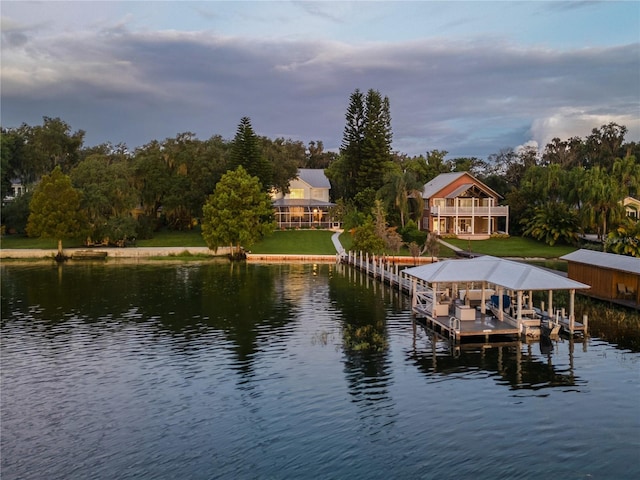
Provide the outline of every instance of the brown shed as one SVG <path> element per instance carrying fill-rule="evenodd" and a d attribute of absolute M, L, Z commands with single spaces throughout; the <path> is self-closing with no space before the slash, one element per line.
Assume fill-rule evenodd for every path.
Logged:
<path fill-rule="evenodd" d="M 568 275 L 571 279 L 591 285 L 589 295 L 599 298 L 618 302 L 640 308 L 640 258 L 581 249 L 560 258 L 568 261 Z"/>

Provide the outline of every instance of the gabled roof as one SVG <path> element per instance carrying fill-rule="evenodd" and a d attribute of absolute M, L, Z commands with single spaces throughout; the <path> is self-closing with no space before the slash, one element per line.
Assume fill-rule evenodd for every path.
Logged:
<path fill-rule="evenodd" d="M 468 176 L 473 182 L 472 184 L 466 184 L 467 188 L 461 189 L 461 187 L 455 191 L 457 192 L 460 190 L 459 194 L 465 191 L 473 185 L 475 185 L 480 189 L 488 194 L 497 198 L 501 198 L 501 196 L 496 192 L 477 179 L 468 172 L 464 171 L 465 172 L 453 172 L 440 174 L 425 185 L 423 189 L 423 198 L 427 199 L 435 197 L 440 192 L 452 183 L 464 176 Z"/>
<path fill-rule="evenodd" d="M 584 264 L 637 274 L 640 274 L 640 258 L 637 258 L 628 256 L 582 249 L 560 257 L 561 259 L 577 263 Z"/>
<path fill-rule="evenodd" d="M 406 269 L 404 273 L 412 277 L 431 283 L 446 283 L 487 282 L 513 290 L 562 290 L 591 288 L 590 286 L 540 268 L 522 263 L 489 256 L 483 256 L 472 259 L 464 260 L 448 260 Z"/>
<path fill-rule="evenodd" d="M 433 196 L 451 183 L 459 178 L 465 174 L 465 172 L 453 172 L 449 173 L 443 173 L 439 175 L 423 186 L 423 198 L 432 198 Z"/>
<path fill-rule="evenodd" d="M 325 174 L 323 169 L 302 169 L 302 168 L 298 170 L 298 178 L 302 181 L 306 183 L 313 188 L 325 188 L 330 189 L 331 186 L 329 181 Z"/>

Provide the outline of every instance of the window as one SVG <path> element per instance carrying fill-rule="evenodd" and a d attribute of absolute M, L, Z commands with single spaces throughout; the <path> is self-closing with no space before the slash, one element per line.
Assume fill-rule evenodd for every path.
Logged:
<path fill-rule="evenodd" d="M 289 198 L 292 199 L 303 199 L 305 198 L 304 193 L 304 189 L 291 189 L 289 194 Z"/>

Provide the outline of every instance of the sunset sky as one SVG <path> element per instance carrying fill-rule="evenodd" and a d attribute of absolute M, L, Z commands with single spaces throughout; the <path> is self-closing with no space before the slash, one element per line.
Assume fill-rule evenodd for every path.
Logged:
<path fill-rule="evenodd" d="M 2 17 L 1 72 L 1 126 L 40 125 L 43 116 L 63 118 L 74 129 L 86 130 L 85 145 L 126 142 L 130 149 L 189 130 L 203 140 L 217 134 L 232 139 L 241 117 L 249 116 L 256 134 L 304 141 L 321 140 L 328 151 L 340 148 L 349 96 L 356 89 L 376 89 L 390 99 L 394 150 L 414 156 L 434 149 L 447 150 L 450 157 L 469 156 L 484 158 L 501 149 L 536 142 L 541 148 L 554 137 L 587 136 L 592 129 L 612 121 L 628 127 L 627 141 L 640 141 L 640 2 L 452 1 L 339 2 L 205 1 L 16 2 L 3 0 L 0 7 Z"/>

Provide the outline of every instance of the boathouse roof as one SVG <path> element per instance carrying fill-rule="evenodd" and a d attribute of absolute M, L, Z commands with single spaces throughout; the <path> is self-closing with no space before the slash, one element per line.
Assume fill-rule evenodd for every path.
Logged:
<path fill-rule="evenodd" d="M 577 263 L 626 272 L 640 274 L 640 258 L 638 258 L 610 253 L 594 251 L 585 249 L 581 249 L 560 257 L 561 259 Z"/>
<path fill-rule="evenodd" d="M 404 269 L 405 274 L 430 283 L 448 283 L 487 282 L 517 291 L 522 290 L 556 290 L 587 289 L 591 286 L 562 276 L 541 268 L 519 262 L 488 256 L 483 256 L 464 260 L 450 260 Z"/>

